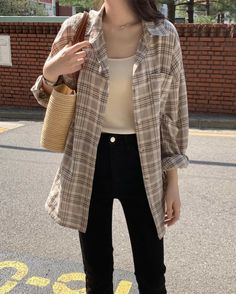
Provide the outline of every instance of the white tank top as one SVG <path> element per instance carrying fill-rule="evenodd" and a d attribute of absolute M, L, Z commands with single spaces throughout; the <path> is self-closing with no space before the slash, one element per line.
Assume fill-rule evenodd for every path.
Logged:
<path fill-rule="evenodd" d="M 125 58 L 108 58 L 110 76 L 109 87 L 109 95 L 104 116 L 104 122 L 102 132 L 115 133 L 124 134 L 128 134 L 135 133 L 135 127 L 133 111 L 132 90 L 132 74 L 135 55 Z"/>

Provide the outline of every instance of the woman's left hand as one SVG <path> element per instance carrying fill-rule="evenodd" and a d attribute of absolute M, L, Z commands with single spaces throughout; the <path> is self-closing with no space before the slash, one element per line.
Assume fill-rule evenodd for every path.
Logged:
<path fill-rule="evenodd" d="M 167 187 L 165 193 L 165 203 L 166 207 L 165 212 L 165 217 L 164 224 L 167 224 L 165 225 L 170 226 L 176 223 L 177 220 L 179 220 L 180 214 L 180 209 L 181 205 L 179 193 L 178 183 L 175 183 L 171 184 L 167 184 Z"/>

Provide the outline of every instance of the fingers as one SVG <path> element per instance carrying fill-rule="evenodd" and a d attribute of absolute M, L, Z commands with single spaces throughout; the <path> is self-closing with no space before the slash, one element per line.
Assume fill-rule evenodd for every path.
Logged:
<path fill-rule="evenodd" d="M 178 217 L 177 219 L 174 215 L 172 218 L 164 221 L 164 223 L 168 226 L 174 225 L 178 220 Z"/>
<path fill-rule="evenodd" d="M 87 41 L 85 41 L 72 45 L 71 40 L 66 46 L 64 52 L 62 52 L 63 59 L 64 58 L 66 58 L 72 65 L 75 63 L 77 63 L 77 65 L 81 65 L 80 64 L 85 62 L 86 55 L 87 55 L 86 51 L 85 51 L 81 49 L 90 47 L 90 43 Z"/>
<path fill-rule="evenodd" d="M 174 216 L 176 220 L 179 220 L 180 216 L 180 209 L 181 208 L 178 207 L 174 208 Z"/>
<path fill-rule="evenodd" d="M 71 40 L 67 45 L 53 56 L 48 63 L 51 68 L 55 70 L 51 71 L 59 74 L 58 75 L 70 74 L 80 70 L 85 62 L 87 53 L 86 50 L 82 50 L 85 48 L 90 48 L 92 47 L 89 41 L 85 41 L 72 45 L 72 44 Z"/>
<path fill-rule="evenodd" d="M 91 47 L 91 43 L 90 45 L 89 41 L 85 40 L 87 41 L 83 41 L 75 44 L 71 46 L 70 47 L 69 49 L 70 53 L 74 53 L 84 48 L 89 48 Z"/>
<path fill-rule="evenodd" d="M 172 207 L 173 206 L 169 205 L 167 207 L 167 211 L 166 215 L 167 213 L 167 218 L 170 219 L 172 218 L 173 212 Z"/>
<path fill-rule="evenodd" d="M 74 62 L 71 66 L 71 71 L 73 72 L 77 71 L 81 69 L 83 65 L 85 60 L 83 59 L 85 58 L 79 58 L 75 61 L 77 62 Z"/>
<path fill-rule="evenodd" d="M 170 226 L 174 224 L 179 220 L 180 216 L 180 203 L 176 202 L 172 202 L 174 203 L 165 203 L 167 204 L 167 208 L 165 216 L 164 224 L 167 224 L 165 225 Z"/>
<path fill-rule="evenodd" d="M 73 54 L 70 54 L 72 53 L 68 51 L 63 54 L 64 62 L 65 65 L 69 72 L 73 72 L 77 71 L 81 69 L 83 63 L 85 63 L 87 53 L 84 51 L 77 52 Z"/>
<path fill-rule="evenodd" d="M 64 48 L 68 48 L 72 46 L 72 42 L 70 40 L 68 44 L 66 44 Z"/>
<path fill-rule="evenodd" d="M 86 57 L 86 52 L 84 51 L 79 51 L 81 52 L 77 52 L 74 54 L 76 58 L 82 58 Z"/>
<path fill-rule="evenodd" d="M 71 61 L 72 63 L 72 65 L 81 65 L 85 62 L 86 54 L 85 52 L 81 52 L 81 54 L 76 54 Z"/>

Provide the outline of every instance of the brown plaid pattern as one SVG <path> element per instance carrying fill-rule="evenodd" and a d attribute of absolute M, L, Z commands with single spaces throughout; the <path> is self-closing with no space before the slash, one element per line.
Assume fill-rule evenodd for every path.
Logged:
<path fill-rule="evenodd" d="M 138 46 L 135 63 L 133 69 L 133 105 L 137 139 L 144 181 L 148 199 L 156 226 L 159 238 L 163 237 L 165 233 L 164 218 L 164 195 L 166 180 L 166 171 L 173 168 L 186 168 L 189 163 L 189 159 L 185 153 L 188 145 L 188 133 L 189 125 L 187 96 L 181 49 L 178 34 L 175 28 L 167 19 L 156 25 L 152 22 L 142 21 L 143 27 L 143 34 Z M 78 89 L 76 110 L 74 119 L 71 125 L 64 154 L 54 180 L 47 200 L 45 204 L 45 208 L 49 215 L 60 225 L 86 232 L 95 164 L 97 147 L 102 129 L 103 119 L 109 91 L 109 73 L 106 49 L 102 31 L 102 17 L 104 9 L 104 4 L 99 11 L 91 10 L 89 14 L 89 20 L 86 32 L 86 38 L 92 45 L 92 49 L 88 49 L 88 58 L 84 65 L 77 82 Z M 62 25 L 53 43 L 49 58 L 55 54 L 71 40 L 82 17 L 82 12 L 67 19 Z M 35 84 L 31 89 L 38 103 L 46 107 L 49 97 L 42 91 L 42 76 L 39 76 Z M 59 83 L 64 81 L 68 84 L 74 85 L 73 74 L 60 77 Z"/>

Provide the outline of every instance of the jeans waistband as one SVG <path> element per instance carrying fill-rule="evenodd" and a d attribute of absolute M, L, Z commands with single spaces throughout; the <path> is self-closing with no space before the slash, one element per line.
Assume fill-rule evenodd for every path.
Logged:
<path fill-rule="evenodd" d="M 112 137 L 114 137 L 116 143 L 121 143 L 123 142 L 127 144 L 133 144 L 137 145 L 137 140 L 136 133 L 129 134 L 125 134 L 111 133 L 102 132 L 101 135 L 100 140 L 103 141 L 112 143 Z"/>

